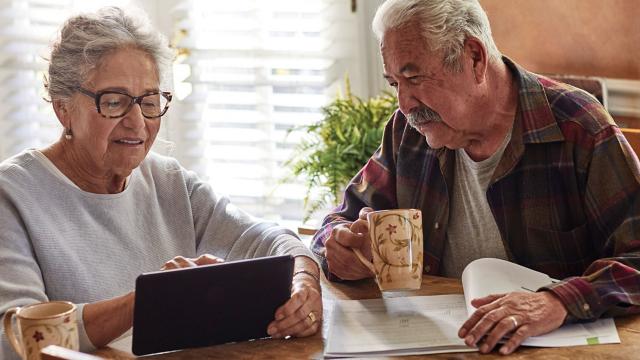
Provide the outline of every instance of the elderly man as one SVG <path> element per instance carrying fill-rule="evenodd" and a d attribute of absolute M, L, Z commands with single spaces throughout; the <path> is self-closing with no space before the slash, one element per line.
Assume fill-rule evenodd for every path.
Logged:
<path fill-rule="evenodd" d="M 323 227 L 313 239 L 313 248 L 330 280 L 355 280 L 373 276 L 356 258 L 352 248 L 370 254 L 367 225 L 362 216 L 373 209 L 418 208 L 423 212 L 425 274 L 459 277 L 463 268 L 474 259 L 485 257 L 504 258 L 563 280 L 532 293 L 513 292 L 473 300 L 477 310 L 458 332 L 469 346 L 478 345 L 482 353 L 490 352 L 501 338 L 512 331 L 510 340 L 498 350 L 504 355 L 513 352 L 525 338 L 548 332 L 568 322 L 587 321 L 603 316 L 639 313 L 640 305 L 640 163 L 611 117 L 593 97 L 578 89 L 529 72 L 500 54 L 494 43 L 487 18 L 477 0 L 388 0 L 379 8 L 373 21 L 384 64 L 384 76 L 397 93 L 399 109 L 387 124 L 381 146 L 347 187 L 342 205 L 324 219 Z"/>

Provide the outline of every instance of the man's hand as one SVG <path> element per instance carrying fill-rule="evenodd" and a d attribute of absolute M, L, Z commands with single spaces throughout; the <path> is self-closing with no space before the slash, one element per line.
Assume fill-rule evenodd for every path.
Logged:
<path fill-rule="evenodd" d="M 365 206 L 359 213 L 359 219 L 350 224 L 342 224 L 335 227 L 330 236 L 325 243 L 325 254 L 330 272 L 345 280 L 355 280 L 373 277 L 373 273 L 358 259 L 352 249 L 359 249 L 366 258 L 371 259 L 372 255 L 368 230 L 368 224 L 366 219 L 367 213 L 374 210 Z"/>
<path fill-rule="evenodd" d="M 511 333 L 511 338 L 499 349 L 500 353 L 504 355 L 512 353 L 526 338 L 543 334 L 559 328 L 563 323 L 567 315 L 567 310 L 561 301 L 552 293 L 548 291 L 535 292 L 537 293 L 514 292 L 506 294 L 490 295 L 486 297 L 472 300 L 472 305 L 477 309 L 462 326 L 458 334 L 460 338 L 464 338 L 465 342 L 468 346 L 478 345 L 481 353 L 489 353 L 497 343 L 507 334 Z"/>

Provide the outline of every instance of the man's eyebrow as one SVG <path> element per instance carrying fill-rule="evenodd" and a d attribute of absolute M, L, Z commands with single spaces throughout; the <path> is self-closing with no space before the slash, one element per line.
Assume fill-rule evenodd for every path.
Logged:
<path fill-rule="evenodd" d="M 412 63 L 409 63 L 405 65 L 400 69 L 400 73 L 403 74 L 406 72 L 418 72 L 418 66 Z"/>

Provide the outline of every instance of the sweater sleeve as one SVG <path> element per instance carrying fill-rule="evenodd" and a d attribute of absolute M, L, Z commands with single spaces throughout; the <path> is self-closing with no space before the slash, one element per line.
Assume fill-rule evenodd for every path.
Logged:
<path fill-rule="evenodd" d="M 216 194 L 208 183 L 201 181 L 194 173 L 186 171 L 186 173 L 196 236 L 196 250 L 197 254 L 209 253 L 229 261 L 250 258 L 279 255 L 306 256 L 313 259 L 311 252 L 293 232 L 274 223 L 261 220 L 246 213 L 231 203 L 227 197 Z"/>
<path fill-rule="evenodd" d="M 0 242 L 0 317 L 9 309 L 36 303 L 50 301 L 45 291 L 45 287 L 41 271 L 32 248 L 28 232 L 25 228 L 22 219 L 23 214 L 15 207 L 12 198 L 5 192 L 4 187 L 0 187 Z M 19 359 L 6 337 L 4 326 L 0 322 L 0 359 Z M 95 349 L 87 337 L 82 320 L 82 304 L 78 308 L 78 328 L 80 336 L 80 350 L 85 352 Z"/>

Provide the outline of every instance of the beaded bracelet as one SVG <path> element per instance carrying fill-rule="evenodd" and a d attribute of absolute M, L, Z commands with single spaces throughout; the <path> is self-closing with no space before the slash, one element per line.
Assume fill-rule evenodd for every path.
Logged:
<path fill-rule="evenodd" d="M 316 282 L 320 283 L 320 281 L 319 277 L 315 274 L 307 270 L 303 269 L 295 272 L 294 271 L 293 277 L 300 274 L 306 274 L 312 277 Z"/>

